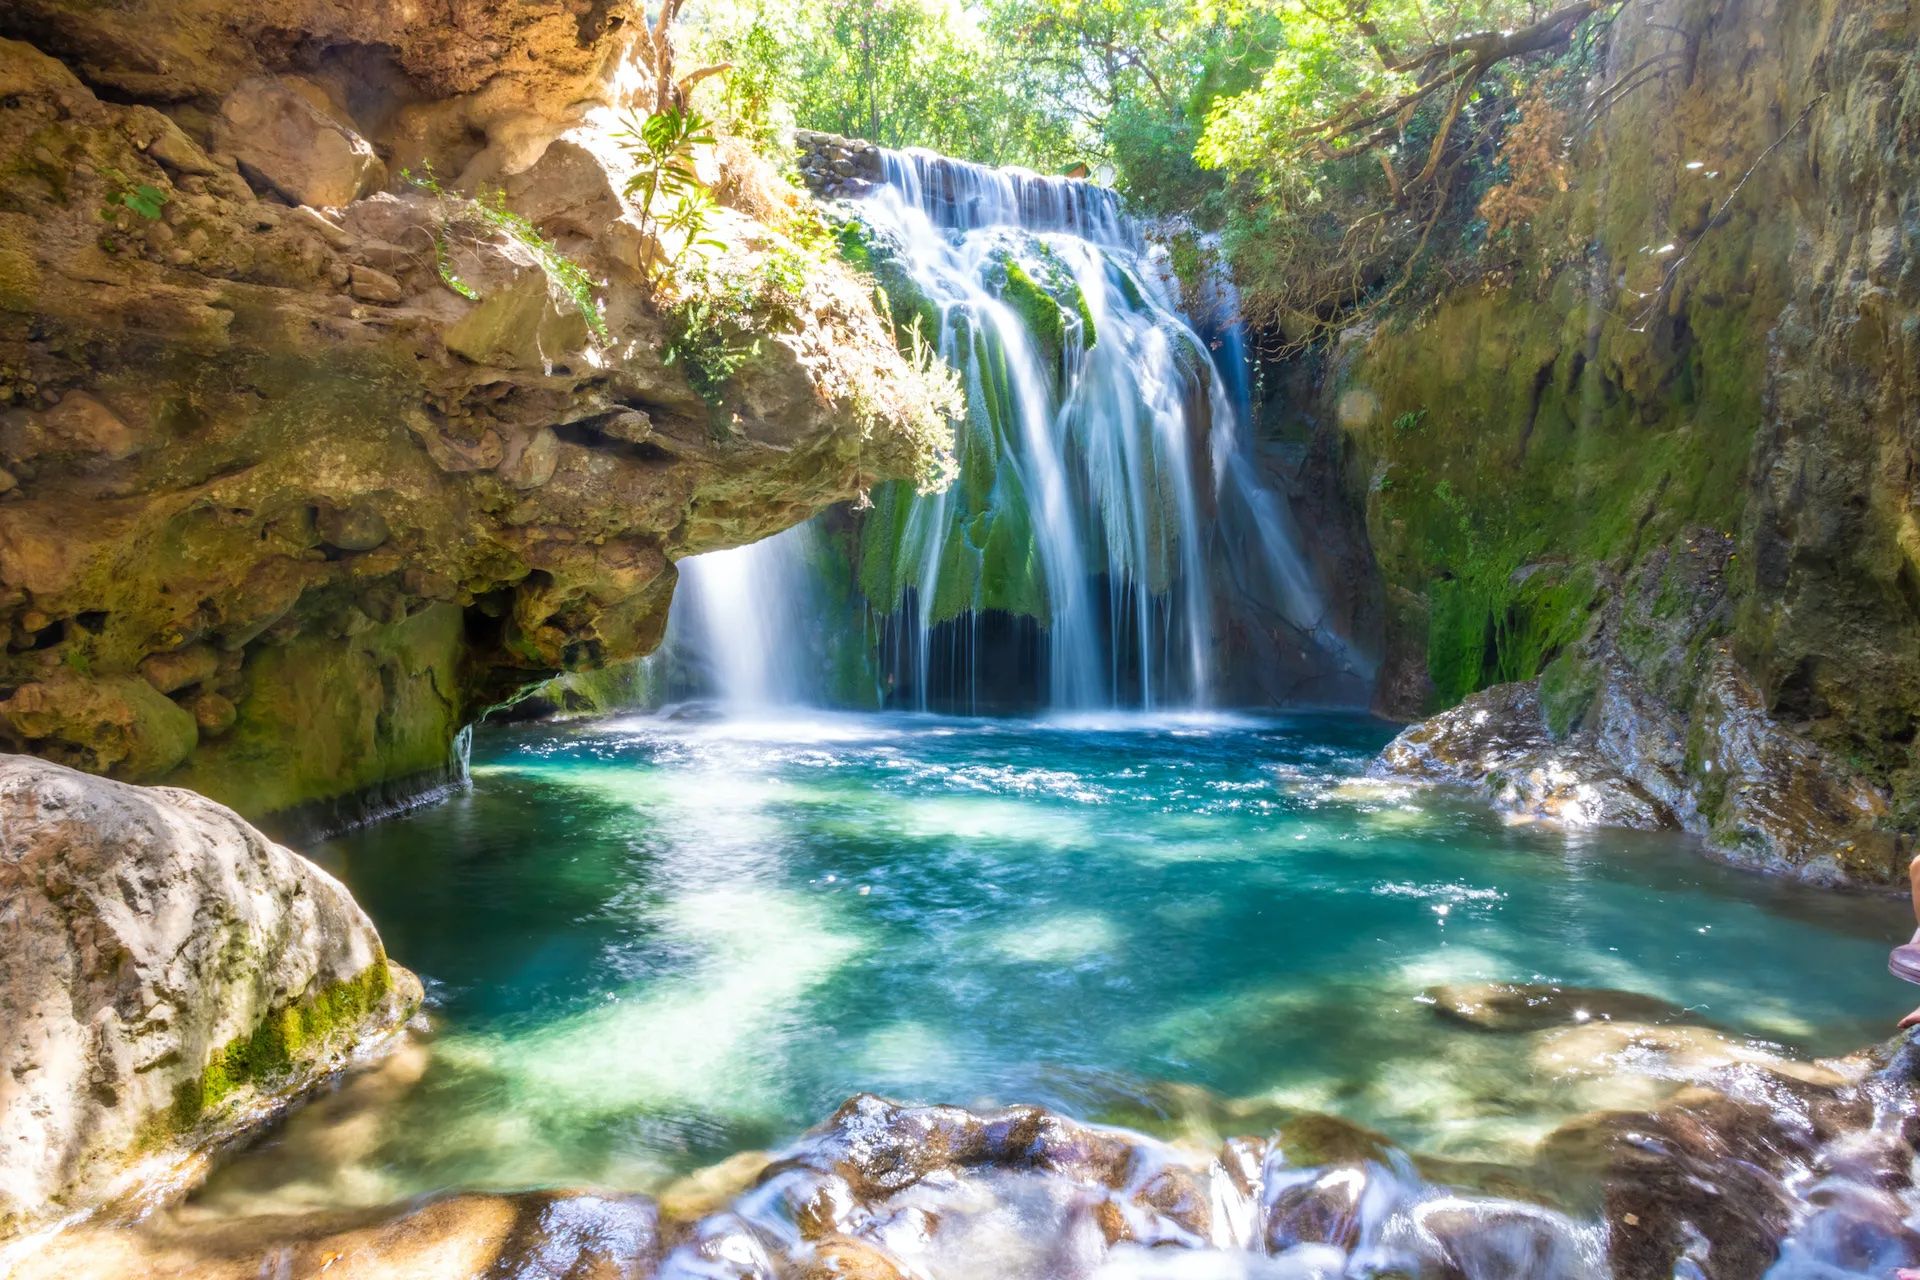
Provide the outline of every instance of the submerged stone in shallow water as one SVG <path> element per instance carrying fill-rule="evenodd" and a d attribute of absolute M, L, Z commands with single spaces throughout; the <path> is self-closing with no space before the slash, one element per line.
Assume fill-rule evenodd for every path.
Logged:
<path fill-rule="evenodd" d="M 1489 1032 L 1529 1032 L 1562 1025 L 1601 1022 L 1663 1023 L 1690 1016 L 1688 1011 L 1669 1002 L 1639 993 L 1545 983 L 1469 983 L 1434 986 L 1426 992 L 1436 1016 Z"/>

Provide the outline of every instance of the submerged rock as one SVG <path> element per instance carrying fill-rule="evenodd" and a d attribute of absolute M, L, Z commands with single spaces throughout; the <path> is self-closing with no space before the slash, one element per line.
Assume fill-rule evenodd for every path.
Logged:
<path fill-rule="evenodd" d="M 1803 1256 L 1816 1268 L 1856 1257 L 1887 1268 L 1920 1259 L 1920 1236 L 1905 1227 L 1901 1210 L 1912 1181 L 1911 1093 L 1886 1073 L 1871 1079 L 1863 1062 L 1843 1083 L 1796 1083 L 1790 1096 L 1693 1087 L 1654 1111 L 1600 1113 L 1568 1125 L 1543 1144 L 1533 1192 L 1519 1199 L 1469 1194 L 1416 1171 L 1414 1159 L 1385 1145 L 1311 1164 L 1261 1137 L 1234 1138 L 1212 1153 L 1019 1106 L 982 1112 L 856 1096 L 820 1128 L 783 1152 L 744 1154 L 672 1188 L 658 1205 L 643 1197 L 553 1192 L 514 1196 L 462 1195 L 382 1211 L 229 1217 L 211 1205 L 188 1206 L 121 1230 L 70 1231 L 22 1271 L 22 1280 L 67 1280 L 131 1274 L 222 1279 L 268 1274 L 386 1277 L 664 1278 L 934 1280 L 1029 1276 L 1058 1280 L 1113 1280 L 1117 1277 L 1397 1275 L 1432 1280 L 1590 1280 L 1694 1274 L 1721 1280 L 1759 1276 L 1774 1257 Z M 1534 1202 L 1582 1178 L 1587 1188 L 1558 1205 Z M 1796 1183 L 1794 1170 L 1812 1170 L 1816 1184 Z"/>
<path fill-rule="evenodd" d="M 370 1211 L 261 1216 L 209 1221 L 195 1216 L 163 1217 L 134 1230 L 93 1229 L 69 1233 L 20 1264 L 15 1280 L 76 1280 L 83 1277 L 139 1276 L 154 1280 L 257 1280 L 261 1276 L 324 1277 L 329 1280 L 634 1280 L 654 1275 L 658 1256 L 658 1213 L 646 1198 L 569 1192 L 533 1192 L 510 1195 L 468 1194 L 445 1197 L 423 1205 Z"/>
<path fill-rule="evenodd" d="M 1631 992 L 1543 983 L 1462 983 L 1431 987 L 1426 993 L 1437 1016 L 1490 1032 L 1529 1032 L 1557 1026 L 1595 1021 L 1606 1022 L 1664 1023 L 1690 1016 L 1688 1011 L 1656 997 Z"/>
<path fill-rule="evenodd" d="M 0 1235 L 70 1213 L 189 1167 L 193 1157 L 338 1069 L 355 1050 L 403 1024 L 421 1000 L 417 980 L 389 961 L 371 924 L 339 883 L 304 859 L 268 841 L 226 808 L 187 791 L 133 787 L 20 756 L 0 759 L 0 1024 Z"/>

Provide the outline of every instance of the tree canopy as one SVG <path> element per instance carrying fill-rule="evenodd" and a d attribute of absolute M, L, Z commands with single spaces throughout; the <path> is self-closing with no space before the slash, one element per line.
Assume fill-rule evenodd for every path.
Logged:
<path fill-rule="evenodd" d="M 1628 0 L 808 0 L 687 0 L 687 30 L 701 62 L 733 64 L 713 90 L 737 130 L 768 138 L 790 124 L 1057 173 L 1083 163 L 1149 213 L 1178 213 L 1223 236 L 1255 319 L 1302 332 L 1400 292 L 1447 211 L 1477 213 L 1498 230 L 1521 219 L 1534 177 L 1512 173 L 1515 155 L 1550 170 L 1567 121 L 1544 94 L 1554 66 L 1590 53 L 1597 33 Z M 1619 91 L 1660 68 L 1636 68 L 1602 93 Z M 1510 132 L 1524 146 L 1503 154 Z"/>

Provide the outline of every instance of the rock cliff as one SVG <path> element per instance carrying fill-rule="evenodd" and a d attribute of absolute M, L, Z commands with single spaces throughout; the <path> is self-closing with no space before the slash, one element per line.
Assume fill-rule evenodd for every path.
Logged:
<path fill-rule="evenodd" d="M 659 296 L 660 229 L 622 197 L 629 161 L 613 136 L 626 87 L 626 5 L 436 3 L 431 11 L 341 0 L 256 5 L 217 0 L 118 6 L 27 0 L 0 18 L 0 743 L 119 779 L 178 782 L 284 823 L 441 776 L 458 729 L 544 675 L 636 657 L 658 643 L 680 556 L 760 538 L 883 480 L 920 473 L 942 434 L 862 280 L 808 243 L 810 207 L 740 147 L 701 149 L 699 172 L 717 200 L 702 277 L 733 309 L 726 324 Z"/>
<path fill-rule="evenodd" d="M 1445 287 L 1279 372 L 1312 392 L 1279 428 L 1365 514 L 1385 656 L 1379 704 L 1392 715 L 1425 715 L 1499 683 L 1538 681 L 1538 694 L 1473 702 L 1470 714 L 1515 714 L 1509 737 L 1539 736 L 1564 763 L 1578 755 L 1630 780 L 1641 799 L 1741 862 L 1821 879 L 1880 885 L 1900 881 L 1920 818 L 1920 376 L 1920 149 L 1920 15 L 1905 1 L 1659 0 L 1623 10 L 1562 129 L 1573 145 L 1563 165 L 1534 173 L 1536 212 L 1504 232 L 1466 231 L 1473 248 L 1444 260 Z M 1590 121 L 1580 103 L 1633 77 L 1639 84 Z M 1492 772 L 1466 760 L 1463 775 L 1484 783 Z"/>
<path fill-rule="evenodd" d="M 8 961 L 0 973 L 0 1231 L 0 1237 L 191 1170 L 195 1158 L 336 1070 L 352 1052 L 404 1023 L 421 999 L 418 980 L 389 961 L 371 924 L 337 880 L 250 828 L 230 810 L 187 791 L 132 787 L 36 759 L 0 756 L 0 940 Z"/>

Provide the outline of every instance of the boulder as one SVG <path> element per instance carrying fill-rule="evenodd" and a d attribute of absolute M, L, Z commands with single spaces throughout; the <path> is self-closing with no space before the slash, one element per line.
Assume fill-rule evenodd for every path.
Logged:
<path fill-rule="evenodd" d="M 320 87 L 295 76 L 256 76 L 240 82 L 223 100 L 215 130 L 215 145 L 234 156 L 259 185 L 267 186 L 296 205 L 335 207 L 348 204 L 385 183 L 386 170 L 370 143 L 335 115 Z"/>
<path fill-rule="evenodd" d="M 1454 708 L 1407 729 L 1385 749 L 1371 771 L 1373 775 L 1477 788 L 1503 813 L 1516 820 L 1539 821 L 1569 828 L 1610 827 L 1657 829 L 1673 825 L 1673 819 L 1586 737 L 1556 741 L 1546 727 L 1535 683 L 1498 685 L 1476 694 Z"/>
<path fill-rule="evenodd" d="M 356 1049 L 404 1024 L 421 998 L 417 980 L 389 962 L 371 924 L 338 882 L 293 852 L 270 842 L 227 809 L 192 792 L 112 782 L 31 757 L 0 757 L 0 944 L 7 957 L 0 981 L 0 1235 L 74 1212 L 191 1167 L 194 1157 L 334 1072 Z"/>

